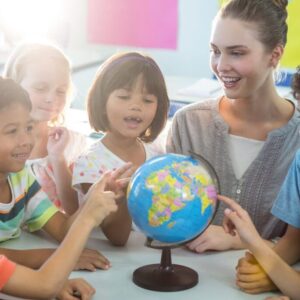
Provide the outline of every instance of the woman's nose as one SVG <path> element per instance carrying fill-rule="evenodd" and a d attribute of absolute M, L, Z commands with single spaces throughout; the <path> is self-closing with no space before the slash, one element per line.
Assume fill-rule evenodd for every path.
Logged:
<path fill-rule="evenodd" d="M 230 69 L 230 65 L 228 60 L 225 55 L 220 55 L 217 61 L 217 68 L 218 72 L 228 71 Z"/>

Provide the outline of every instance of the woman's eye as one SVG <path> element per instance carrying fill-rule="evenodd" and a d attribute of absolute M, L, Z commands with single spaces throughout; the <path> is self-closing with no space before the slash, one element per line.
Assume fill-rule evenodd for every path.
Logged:
<path fill-rule="evenodd" d="M 220 54 L 220 51 L 216 49 L 210 49 L 210 53 L 214 55 L 216 55 Z"/>
<path fill-rule="evenodd" d="M 232 52 L 232 55 L 237 56 L 241 56 L 244 54 L 241 52 Z"/>

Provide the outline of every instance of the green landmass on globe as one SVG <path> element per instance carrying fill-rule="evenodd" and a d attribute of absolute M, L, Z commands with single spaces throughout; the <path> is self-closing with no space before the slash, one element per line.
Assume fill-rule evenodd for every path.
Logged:
<path fill-rule="evenodd" d="M 211 184 L 207 173 L 203 168 L 202 173 L 198 173 L 200 168 L 188 161 L 181 163 L 174 162 L 171 166 L 164 167 L 166 168 L 151 173 L 147 179 L 146 183 L 146 187 L 150 189 L 153 193 L 152 201 L 152 205 L 149 210 L 148 217 L 149 224 L 152 226 L 159 226 L 168 221 L 172 218 L 172 213 L 173 213 L 185 207 L 188 201 L 193 201 L 196 194 L 202 199 L 201 214 L 203 214 L 208 206 L 214 202 L 207 196 L 210 195 L 206 192 L 205 187 Z M 177 173 L 182 174 L 181 178 L 184 181 L 179 181 L 176 177 L 172 176 L 170 170 L 174 169 Z M 173 227 L 175 221 L 168 224 L 169 228 Z M 185 196 L 181 197 L 183 193 Z M 192 176 L 194 180 L 191 179 Z"/>
<path fill-rule="evenodd" d="M 203 232 L 210 223 L 215 213 L 217 205 L 217 190 L 215 184 L 217 180 L 212 174 L 205 163 L 194 157 L 176 154 L 166 154 L 151 159 L 145 162 L 134 174 L 129 184 L 127 193 L 128 203 L 128 208 L 134 223 L 147 237 L 160 242 L 174 245 L 179 243 L 183 243 L 194 238 Z"/>

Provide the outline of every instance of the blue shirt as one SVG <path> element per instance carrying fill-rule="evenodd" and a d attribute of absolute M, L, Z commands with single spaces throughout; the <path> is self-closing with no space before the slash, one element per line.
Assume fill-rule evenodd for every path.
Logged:
<path fill-rule="evenodd" d="M 277 198 L 272 208 L 272 214 L 286 223 L 292 226 L 300 229 L 300 150 L 298 150 L 293 161 L 289 170 L 286 178 L 281 188 Z"/>

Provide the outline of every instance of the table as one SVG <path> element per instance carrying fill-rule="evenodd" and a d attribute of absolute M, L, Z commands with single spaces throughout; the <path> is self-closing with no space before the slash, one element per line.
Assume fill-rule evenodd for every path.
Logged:
<path fill-rule="evenodd" d="M 98 229 L 92 233 L 88 243 L 88 247 L 97 249 L 109 258 L 112 264 L 111 269 L 107 271 L 99 270 L 95 272 L 72 272 L 69 278 L 82 277 L 94 286 L 96 293 L 93 299 L 98 300 L 134 299 L 143 300 L 151 299 L 164 300 L 179 300 L 186 299 L 191 300 L 196 299 L 198 300 L 203 299 L 207 300 L 222 299 L 227 300 L 243 299 L 248 300 L 263 299 L 268 296 L 275 295 L 274 293 L 268 293 L 257 295 L 249 295 L 239 290 L 235 285 L 235 266 L 239 258 L 243 255 L 244 251 L 209 252 L 202 254 L 197 254 L 189 251 L 183 248 L 172 249 L 172 260 L 174 264 L 181 264 L 192 268 L 198 272 L 199 276 L 199 282 L 195 287 L 188 290 L 177 292 L 159 292 L 147 290 L 136 286 L 132 281 L 132 274 L 135 269 L 146 264 L 159 263 L 160 259 L 161 251 L 145 247 L 144 244 L 145 238 L 140 232 L 132 232 L 129 241 L 125 247 L 113 247 L 103 236 Z M 6 242 L 0 246 L 20 249 L 25 248 L 44 247 L 51 247 L 55 244 L 38 235 L 31 234 L 24 232 L 19 239 Z M 1 299 L 17 299 L 10 297 L 0 294 Z"/>

